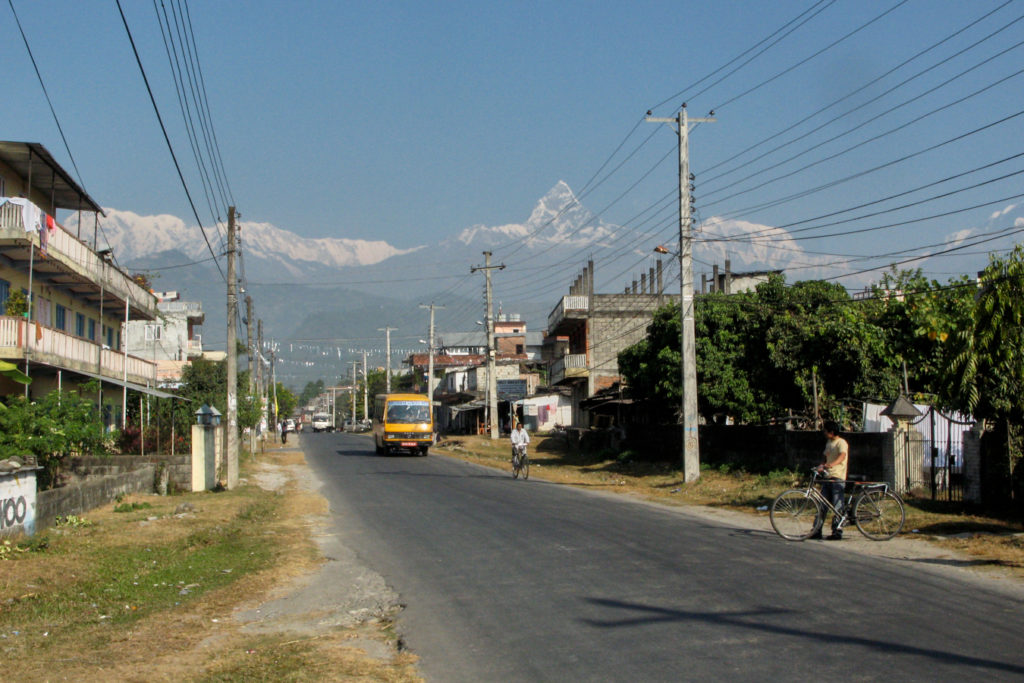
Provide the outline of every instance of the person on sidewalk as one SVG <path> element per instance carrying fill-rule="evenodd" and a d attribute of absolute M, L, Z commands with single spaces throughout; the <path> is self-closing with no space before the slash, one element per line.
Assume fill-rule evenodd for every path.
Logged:
<path fill-rule="evenodd" d="M 817 469 L 825 474 L 826 478 L 821 485 L 821 493 L 832 505 L 836 511 L 832 517 L 831 535 L 826 540 L 841 540 L 843 532 L 840 522 L 843 518 L 843 511 L 845 481 L 847 477 L 849 447 L 847 442 L 839 436 L 839 425 L 833 421 L 829 421 L 824 424 L 823 431 L 826 438 L 826 443 L 823 455 L 824 461 Z M 822 533 L 820 529 L 812 538 L 822 538 Z M 825 514 L 823 510 L 821 523 L 823 527 Z"/>

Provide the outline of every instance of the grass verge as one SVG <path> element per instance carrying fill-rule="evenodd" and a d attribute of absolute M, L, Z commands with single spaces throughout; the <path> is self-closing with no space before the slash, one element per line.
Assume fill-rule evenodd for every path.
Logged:
<path fill-rule="evenodd" d="M 237 607 L 256 605 L 300 575 L 313 570 L 323 561 L 310 535 L 309 516 L 325 512 L 324 499 L 292 489 L 279 493 L 245 484 L 231 491 L 167 496 L 134 496 L 69 520 L 0 554 L 0 650 L 9 680 L 145 681 L 164 680 L 243 681 L 252 679 L 294 681 L 367 679 L 385 681 L 417 681 L 411 658 L 401 655 L 382 659 L 365 656 L 366 642 L 382 643 L 390 637 L 387 622 L 352 629 L 338 629 L 313 637 L 297 638 L 291 633 L 255 634 L 243 633 L 230 617 Z M 272 451 L 260 457 L 261 462 L 287 465 L 301 459 L 301 452 Z M 246 462 L 243 475 L 253 467 Z"/>
<path fill-rule="evenodd" d="M 768 507 L 778 494 L 788 488 L 805 484 L 801 474 L 788 471 L 755 474 L 728 466 L 702 467 L 701 478 L 689 484 L 684 483 L 680 466 L 675 463 L 636 461 L 629 456 L 609 457 L 605 454 L 585 454 L 567 447 L 565 439 L 557 435 L 535 435 L 532 442 L 530 475 L 563 484 L 628 494 L 672 505 L 697 505 L 734 510 L 765 518 L 763 523 L 767 524 Z M 957 505 L 909 497 L 905 500 L 907 517 L 902 536 L 927 540 L 974 557 L 976 566 L 1008 569 L 1017 578 L 1024 578 L 1024 538 L 1020 522 L 993 517 L 969 508 L 965 511 Z M 478 436 L 449 437 L 436 447 L 436 451 L 488 466 L 510 469 L 510 447 L 507 439 L 494 441 Z"/>

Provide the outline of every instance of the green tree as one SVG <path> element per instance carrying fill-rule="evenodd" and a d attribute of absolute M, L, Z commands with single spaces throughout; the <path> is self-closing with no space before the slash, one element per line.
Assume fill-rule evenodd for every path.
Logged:
<path fill-rule="evenodd" d="M 1022 456 L 1020 427 L 1024 420 L 1024 295 L 1024 246 L 1018 245 L 1006 256 L 993 255 L 988 266 L 981 274 L 979 290 L 967 325 L 957 330 L 951 339 L 952 357 L 942 388 L 942 396 L 952 406 L 994 425 L 1002 447 L 989 452 L 986 462 L 996 490 L 989 492 L 993 499 L 1006 500 L 1016 498 L 1018 507 L 1024 505 L 1024 460 Z"/>

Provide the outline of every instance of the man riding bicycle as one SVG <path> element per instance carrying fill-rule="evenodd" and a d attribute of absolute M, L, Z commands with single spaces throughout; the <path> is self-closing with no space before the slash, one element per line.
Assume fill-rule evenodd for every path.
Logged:
<path fill-rule="evenodd" d="M 821 493 L 832 505 L 835 509 L 832 520 L 831 534 L 826 540 L 841 540 L 843 531 L 840 525 L 843 513 L 845 481 L 847 477 L 849 447 L 847 442 L 839 436 L 839 425 L 832 420 L 824 424 L 823 431 L 827 440 L 823 454 L 824 462 L 818 466 L 818 471 L 826 473 L 827 477 L 821 486 Z M 819 526 L 819 530 L 812 538 L 822 538 Z"/>
<path fill-rule="evenodd" d="M 513 449 L 513 457 L 520 452 L 524 452 L 530 440 L 528 434 L 521 423 L 517 423 L 511 434 L 511 441 Z"/>

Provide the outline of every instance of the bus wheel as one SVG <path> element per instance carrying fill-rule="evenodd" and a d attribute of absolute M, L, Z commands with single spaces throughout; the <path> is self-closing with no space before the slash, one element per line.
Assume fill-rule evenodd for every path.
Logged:
<path fill-rule="evenodd" d="M 427 456 L 429 451 L 429 447 L 421 447 L 419 450 L 419 454 L 422 458 L 422 456 Z"/>

